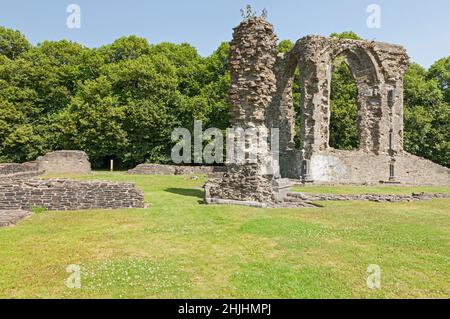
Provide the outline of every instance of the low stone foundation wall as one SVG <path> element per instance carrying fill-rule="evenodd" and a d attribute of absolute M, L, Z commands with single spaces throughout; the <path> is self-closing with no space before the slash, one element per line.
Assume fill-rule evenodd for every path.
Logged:
<path fill-rule="evenodd" d="M 149 164 L 141 164 L 130 170 L 126 173 L 134 175 L 179 175 L 200 174 L 219 176 L 226 171 L 226 167 L 216 166 L 185 166 L 171 165 Z"/>
<path fill-rule="evenodd" d="M 410 195 L 390 194 L 370 194 L 348 195 L 326 194 L 318 194 L 296 193 L 290 193 L 287 197 L 293 201 L 299 200 L 308 202 L 329 201 L 360 201 L 383 202 L 407 202 L 416 201 L 437 199 L 442 198 L 446 198 L 450 199 L 450 194 L 444 194 L 438 193 L 434 194 L 420 193 L 414 193 Z"/>
<path fill-rule="evenodd" d="M 25 172 L 20 172 L 12 174 L 6 175 L 0 175 L 0 180 L 13 179 L 27 179 L 35 177 L 41 175 L 45 173 L 44 171 L 23 171 Z"/>
<path fill-rule="evenodd" d="M 45 180 L 18 180 L 11 179 L 0 181 L 0 210 L 28 210 L 34 207 L 41 207 L 50 210 L 67 210 L 100 209 L 137 208 L 144 208 L 144 194 L 131 183 L 116 183 L 104 181 L 75 181 L 59 179 Z"/>
<path fill-rule="evenodd" d="M 14 163 L 10 163 L 0 164 L 0 179 L 6 178 L 8 175 L 8 177 L 19 176 L 23 174 L 27 176 L 35 176 L 40 174 L 41 172 L 39 171 L 38 164 L 37 162 L 29 162 L 21 164 Z"/>

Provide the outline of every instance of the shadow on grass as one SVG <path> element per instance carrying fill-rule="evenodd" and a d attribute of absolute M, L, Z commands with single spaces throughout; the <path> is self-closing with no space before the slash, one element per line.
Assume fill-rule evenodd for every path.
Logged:
<path fill-rule="evenodd" d="M 203 199 L 204 195 L 203 196 L 204 193 L 202 189 L 194 189 L 176 188 L 168 188 L 164 191 L 171 193 L 179 195 L 191 197 L 195 197 Z"/>

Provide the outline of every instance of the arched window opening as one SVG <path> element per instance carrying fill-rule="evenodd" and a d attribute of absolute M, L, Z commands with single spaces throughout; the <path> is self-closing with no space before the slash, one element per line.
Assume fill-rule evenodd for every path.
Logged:
<path fill-rule="evenodd" d="M 333 69 L 331 83 L 331 91 L 330 100 L 331 113 L 329 129 L 330 134 L 329 139 L 329 146 L 336 149 L 345 150 L 351 150 L 358 149 L 359 145 L 357 122 L 357 87 L 351 71 L 343 57 L 338 57 L 333 62 Z"/>

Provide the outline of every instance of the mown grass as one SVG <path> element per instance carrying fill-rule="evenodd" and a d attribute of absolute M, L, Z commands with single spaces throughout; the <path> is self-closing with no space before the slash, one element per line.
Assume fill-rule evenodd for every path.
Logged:
<path fill-rule="evenodd" d="M 188 176 L 129 176 L 122 173 L 95 173 L 89 176 L 64 176 L 81 179 L 101 179 L 135 182 L 144 192 L 149 208 L 125 210 L 97 210 L 70 212 L 40 212 L 10 228 L 0 228 L 0 298 L 217 298 L 450 298 L 450 200 L 444 199 L 422 202 L 388 204 L 361 202 L 325 202 L 323 208 L 275 209 L 262 209 L 232 206 L 209 206 L 201 204 L 203 178 L 193 179 Z M 386 192 L 410 193 L 418 190 L 401 187 L 357 187 L 310 187 L 308 191 L 325 193 Z M 382 269 L 381 290 L 372 290 L 367 287 L 367 266 L 375 263 Z M 71 275 L 65 271 L 72 264 L 81 266 L 81 289 L 69 289 L 64 282 Z M 450 188 L 439 188 L 439 192 L 450 192 Z"/>

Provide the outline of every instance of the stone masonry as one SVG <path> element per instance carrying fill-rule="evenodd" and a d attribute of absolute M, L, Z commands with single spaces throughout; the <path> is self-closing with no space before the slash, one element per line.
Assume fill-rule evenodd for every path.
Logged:
<path fill-rule="evenodd" d="M 255 132 L 254 136 L 245 135 L 245 142 L 237 147 L 245 148 L 248 153 L 254 156 L 251 162 L 247 156 L 241 163 L 227 163 L 227 171 L 221 179 L 210 180 L 206 185 L 206 203 L 211 202 L 211 199 L 218 199 L 257 202 L 271 202 L 278 199 L 276 193 L 277 181 L 278 163 L 274 162 L 267 140 L 269 133 L 266 123 L 266 112 L 276 90 L 276 79 L 273 69 L 276 60 L 277 50 L 277 38 L 273 31 L 273 26 L 261 18 L 254 17 L 245 20 L 234 30 L 233 39 L 231 43 L 230 67 L 232 82 L 229 93 L 230 113 L 231 122 L 234 129 L 249 130 Z M 265 141 L 257 145 L 254 140 L 255 136 L 261 141 Z"/>
<path fill-rule="evenodd" d="M 66 151 L 55 151 L 39 157 L 34 161 L 20 164 L 16 163 L 10 163 L 0 164 L 0 179 L 13 178 L 28 178 L 40 175 L 46 173 L 52 173 L 56 174 L 63 173 L 88 174 L 91 173 L 91 165 L 88 157 L 86 153 L 81 151 Z"/>
<path fill-rule="evenodd" d="M 91 174 L 91 165 L 88 157 L 86 153 L 82 151 L 75 151 L 66 150 L 62 151 L 57 151 L 49 153 L 37 159 L 38 166 L 39 170 L 45 171 L 47 173 L 68 173 L 87 174 Z"/>
<path fill-rule="evenodd" d="M 37 176 L 43 173 L 43 171 L 39 170 L 38 163 L 34 162 L 21 163 L 23 164 L 12 163 L 0 164 L 0 179 L 11 178 L 21 178 Z"/>
<path fill-rule="evenodd" d="M 319 36 L 306 36 L 298 41 L 290 52 L 278 55 L 274 68 L 276 77 L 277 89 L 268 108 L 267 121 L 269 128 L 280 128 L 280 168 L 282 177 L 301 179 L 305 182 L 329 184 L 362 184 L 391 183 L 439 185 L 450 184 L 450 169 L 441 166 L 405 152 L 403 146 L 403 77 L 410 61 L 403 47 L 386 43 L 334 38 Z M 351 151 L 337 150 L 329 147 L 330 107 L 330 92 L 333 63 L 338 58 L 347 64 L 352 72 L 357 88 L 357 126 L 359 138 L 359 149 Z M 296 69 L 300 69 L 301 98 L 300 114 L 295 114 L 292 93 L 294 76 Z M 296 134 L 295 119 L 300 116 L 300 149 L 296 149 L 294 141 Z"/>
<path fill-rule="evenodd" d="M 234 203 L 244 201 L 250 206 L 258 206 L 262 203 L 282 202 L 288 195 L 288 186 L 281 177 L 326 184 L 363 184 L 386 183 L 421 184 L 450 184 L 450 169 L 441 166 L 405 152 L 403 146 L 404 127 L 403 122 L 403 78 L 410 61 L 404 47 L 380 42 L 334 38 L 312 35 L 299 39 L 291 51 L 284 54 L 277 54 L 277 38 L 270 23 L 259 17 L 252 17 L 243 21 L 234 31 L 230 49 L 230 67 L 232 82 L 229 97 L 231 121 L 233 127 L 254 128 L 265 135 L 279 128 L 279 162 L 273 159 L 273 145 L 269 144 L 264 148 L 252 149 L 252 140 L 245 139 L 244 146 L 250 148 L 250 154 L 257 154 L 257 162 L 227 163 L 227 172 L 222 179 L 211 179 L 205 186 L 205 202 L 210 203 Z M 357 127 L 360 147 L 353 151 L 336 150 L 329 146 L 331 109 L 330 95 L 333 64 L 337 59 L 349 66 L 357 87 Z M 300 114 L 296 114 L 293 102 L 293 83 L 296 70 L 300 70 L 301 97 Z M 301 146 L 298 150 L 294 142 L 297 132 L 295 125 L 297 116 L 300 116 L 300 133 Z"/>
<path fill-rule="evenodd" d="M 450 199 L 450 194 L 436 193 L 437 194 L 419 193 L 414 193 L 410 195 L 394 194 L 371 194 L 349 195 L 325 194 L 312 194 L 302 193 L 296 192 L 298 193 L 290 193 L 288 196 L 288 201 L 295 202 L 299 200 L 302 202 L 309 202 L 307 203 L 326 201 L 359 201 L 382 202 L 408 202 L 429 200 L 436 199 Z"/>
<path fill-rule="evenodd" d="M 67 210 L 100 209 L 137 208 L 144 208 L 144 197 L 143 192 L 136 188 L 134 184 L 130 183 L 118 183 L 103 181 L 74 181 L 61 179 L 43 180 L 30 180 L 10 179 L 0 181 L 0 210 L 29 210 L 35 207 L 41 207 L 50 210 Z"/>
<path fill-rule="evenodd" d="M 214 176 L 221 177 L 225 171 L 225 167 L 221 166 L 191 166 L 171 165 L 149 164 L 140 164 L 134 168 L 127 171 L 127 174 L 134 175 L 181 175 L 200 174 L 204 174 L 210 176 Z"/>
<path fill-rule="evenodd" d="M 313 152 L 329 149 L 330 94 L 332 63 L 337 57 L 342 57 L 348 65 L 354 77 L 358 92 L 357 101 L 357 126 L 359 134 L 359 147 L 362 151 L 377 154 L 384 154 L 403 150 L 403 77 L 408 65 L 408 57 L 402 47 L 385 43 L 331 38 L 316 36 L 309 36 L 300 40 L 294 50 L 300 52 L 299 65 L 301 71 L 302 97 L 301 134 L 302 146 L 306 151 L 306 157 L 311 156 Z"/>

